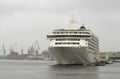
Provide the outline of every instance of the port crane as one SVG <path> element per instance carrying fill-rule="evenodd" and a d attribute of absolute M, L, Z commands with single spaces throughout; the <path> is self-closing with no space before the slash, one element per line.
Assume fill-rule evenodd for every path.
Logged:
<path fill-rule="evenodd" d="M 30 46 L 30 48 L 28 50 L 28 54 L 31 55 L 39 55 L 40 51 L 40 47 L 37 39 L 33 44 L 34 45 Z"/>
<path fill-rule="evenodd" d="M 3 55 L 4 57 L 6 54 L 6 50 L 4 44 L 2 45 Z"/>

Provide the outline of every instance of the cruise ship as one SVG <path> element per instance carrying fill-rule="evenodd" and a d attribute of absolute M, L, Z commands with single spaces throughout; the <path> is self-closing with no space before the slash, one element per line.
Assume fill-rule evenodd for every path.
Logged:
<path fill-rule="evenodd" d="M 97 62 L 99 62 L 100 59 L 99 54 L 99 42 L 98 37 L 94 35 L 92 31 L 88 29 L 83 25 L 79 27 L 77 21 L 73 18 L 72 18 L 69 23 L 67 28 L 63 29 L 58 29 L 54 30 L 50 33 L 47 36 L 47 37 L 50 41 L 50 44 L 48 48 L 50 51 L 53 57 L 57 63 L 58 64 L 93 64 Z"/>

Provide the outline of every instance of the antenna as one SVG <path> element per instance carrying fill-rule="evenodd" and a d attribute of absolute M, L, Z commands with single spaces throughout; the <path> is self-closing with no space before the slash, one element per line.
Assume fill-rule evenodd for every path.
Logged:
<path fill-rule="evenodd" d="M 77 23 L 76 18 L 75 20 L 75 15 L 72 15 L 71 18 L 70 23 Z"/>
<path fill-rule="evenodd" d="M 82 22 L 82 26 L 85 26 L 84 22 L 83 24 Z"/>

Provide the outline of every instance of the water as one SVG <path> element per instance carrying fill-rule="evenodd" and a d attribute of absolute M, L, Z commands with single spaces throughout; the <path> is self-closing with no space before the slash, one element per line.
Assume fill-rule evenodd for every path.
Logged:
<path fill-rule="evenodd" d="M 55 62 L 51 61 L 40 61 L 24 60 L 0 60 L 0 79 L 120 79 L 120 63 L 115 63 L 110 65 L 102 66 L 59 66 L 55 65 Z"/>

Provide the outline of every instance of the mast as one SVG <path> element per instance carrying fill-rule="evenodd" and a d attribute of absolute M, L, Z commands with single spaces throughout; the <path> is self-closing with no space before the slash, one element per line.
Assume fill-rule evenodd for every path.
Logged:
<path fill-rule="evenodd" d="M 76 20 L 75 16 L 72 16 L 72 17 L 69 22 L 68 27 L 68 29 L 77 29 L 78 24 Z"/>

